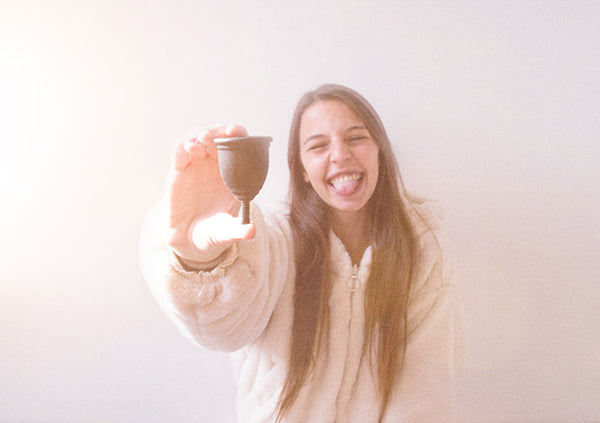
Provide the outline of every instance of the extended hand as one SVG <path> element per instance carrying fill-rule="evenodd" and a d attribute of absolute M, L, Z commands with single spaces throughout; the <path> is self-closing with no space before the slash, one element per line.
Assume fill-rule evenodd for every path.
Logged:
<path fill-rule="evenodd" d="M 216 126 L 207 128 L 196 137 L 180 142 L 175 149 L 167 189 L 170 229 L 168 243 L 184 261 L 205 262 L 213 260 L 237 240 L 253 238 L 256 229 L 253 224 L 243 225 L 234 217 L 239 209 L 239 203 L 227 189 L 220 175 L 216 147 L 213 140 L 219 137 L 247 136 L 247 132 L 243 126 Z"/>

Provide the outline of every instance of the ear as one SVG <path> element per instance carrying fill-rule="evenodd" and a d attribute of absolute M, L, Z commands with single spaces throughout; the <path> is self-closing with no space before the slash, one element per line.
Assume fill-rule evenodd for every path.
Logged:
<path fill-rule="evenodd" d="M 309 179 L 307 174 L 304 170 L 302 173 L 303 178 L 306 183 L 309 183 Z"/>

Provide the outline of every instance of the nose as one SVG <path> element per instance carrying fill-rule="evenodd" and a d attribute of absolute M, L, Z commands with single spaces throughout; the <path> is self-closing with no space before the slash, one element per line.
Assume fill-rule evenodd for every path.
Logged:
<path fill-rule="evenodd" d="M 347 160 L 351 155 L 350 149 L 348 145 L 342 140 L 336 139 L 331 142 L 330 157 L 330 161 L 339 163 Z"/>

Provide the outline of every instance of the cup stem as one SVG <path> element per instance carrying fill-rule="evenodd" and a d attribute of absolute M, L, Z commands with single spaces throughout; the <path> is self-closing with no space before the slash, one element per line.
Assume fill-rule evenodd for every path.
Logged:
<path fill-rule="evenodd" d="M 250 208 L 249 201 L 242 201 L 241 207 L 242 219 L 242 224 L 249 224 L 250 222 Z"/>

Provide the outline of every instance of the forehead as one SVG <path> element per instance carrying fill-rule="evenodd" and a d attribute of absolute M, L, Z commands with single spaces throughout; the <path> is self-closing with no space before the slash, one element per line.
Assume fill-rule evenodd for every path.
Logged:
<path fill-rule="evenodd" d="M 350 126 L 365 125 L 356 113 L 351 108 L 341 101 L 337 100 L 321 100 L 314 103 L 306 109 L 302 115 L 300 126 L 300 135 L 311 135 L 308 133 L 335 130 L 344 130 Z"/>

